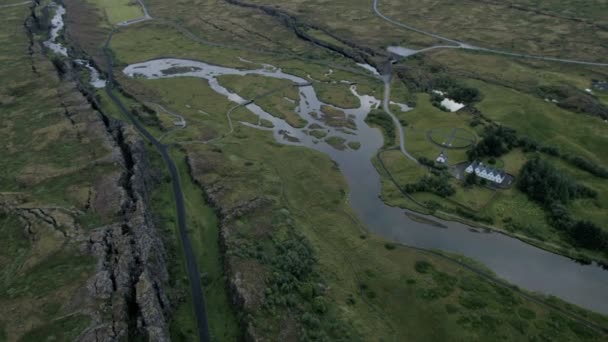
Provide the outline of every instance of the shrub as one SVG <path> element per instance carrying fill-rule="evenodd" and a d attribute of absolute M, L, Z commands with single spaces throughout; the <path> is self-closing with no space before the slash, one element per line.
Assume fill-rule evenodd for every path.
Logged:
<path fill-rule="evenodd" d="M 413 183 L 407 184 L 404 188 L 404 190 L 409 193 L 422 192 L 430 192 L 436 194 L 441 197 L 447 197 L 452 196 L 456 192 L 452 185 L 449 182 L 449 177 L 446 175 L 442 175 L 438 177 L 434 176 L 424 175 L 417 183 Z"/>
<path fill-rule="evenodd" d="M 482 135 L 482 139 L 474 146 L 467 151 L 467 154 L 470 160 L 480 159 L 486 156 L 493 157 L 500 157 L 519 145 L 520 141 L 516 135 L 516 131 L 513 129 L 499 125 L 486 126 Z"/>
<path fill-rule="evenodd" d="M 417 261 L 415 264 L 415 270 L 419 273 L 425 274 L 430 272 L 434 269 L 433 265 L 426 261 Z"/>
<path fill-rule="evenodd" d="M 462 306 L 468 309 L 475 310 L 483 308 L 487 306 L 487 303 L 479 296 L 471 294 L 465 294 L 460 296 L 459 301 Z"/>
<path fill-rule="evenodd" d="M 602 166 L 596 164 L 585 158 L 578 156 L 567 155 L 563 158 L 573 165 L 598 177 L 604 178 L 608 178 L 608 169 Z"/>
<path fill-rule="evenodd" d="M 527 162 L 523 167 L 520 173 L 518 184 L 519 189 L 528 195 L 532 199 L 546 206 L 557 203 L 567 204 L 575 198 L 586 197 L 593 197 L 594 191 L 576 184 L 572 179 L 558 170 L 550 163 L 538 157 Z"/>

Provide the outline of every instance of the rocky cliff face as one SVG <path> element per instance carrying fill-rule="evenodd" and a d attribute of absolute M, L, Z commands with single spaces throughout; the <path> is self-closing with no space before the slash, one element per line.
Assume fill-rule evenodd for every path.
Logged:
<path fill-rule="evenodd" d="M 114 137 L 123 152 L 124 163 L 126 167 L 118 186 L 114 190 L 117 196 L 124 194 L 122 202 L 117 209 L 121 212 L 122 222 L 98 229 L 92 233 L 86 247 L 97 259 L 96 274 L 91 278 L 87 287 L 91 297 L 97 299 L 100 304 L 93 313 L 95 327 L 82 337 L 81 341 L 113 341 L 136 336 L 144 336 L 151 341 L 169 341 L 167 317 L 171 308 L 164 289 L 169 280 L 165 260 L 165 251 L 159 234 L 153 222 L 148 205 L 148 194 L 155 180 L 150 175 L 143 142 L 132 133 L 124 133 L 129 130 L 122 125 L 113 123 Z M 125 139 L 124 134 L 130 136 Z"/>
<path fill-rule="evenodd" d="M 165 249 L 160 234 L 154 224 L 149 205 L 149 194 L 157 180 L 148 162 L 144 141 L 130 127 L 110 118 L 98 110 L 93 98 L 80 82 L 70 61 L 53 60 L 62 84 L 61 95 L 66 119 L 85 140 L 91 137 L 103 142 L 98 148 L 106 153 L 104 157 L 94 161 L 93 166 L 114 165 L 113 169 L 94 181 L 85 208 L 112 223 L 97 228 L 81 227 L 75 220 L 71 220 L 75 233 L 71 236 L 70 243 L 79 243 L 81 254 L 94 256 L 96 260 L 95 273 L 88 281 L 85 289 L 73 294 L 71 303 L 65 304 L 89 315 L 93 323 L 78 337 L 79 341 L 116 341 L 142 337 L 150 341 L 170 341 L 168 319 L 170 312 L 170 304 L 165 291 L 168 281 Z M 36 34 L 45 30 L 36 14 L 40 12 L 39 5 L 34 2 L 31 17 L 24 23 L 31 41 L 29 54 L 41 59 L 42 51 L 36 41 Z M 55 219 L 46 214 L 24 212 L 23 219 L 27 221 L 39 216 L 48 220 L 52 225 Z M 36 65 L 32 61 L 32 69 L 36 72 Z M 75 217 L 80 214 L 70 213 Z"/>

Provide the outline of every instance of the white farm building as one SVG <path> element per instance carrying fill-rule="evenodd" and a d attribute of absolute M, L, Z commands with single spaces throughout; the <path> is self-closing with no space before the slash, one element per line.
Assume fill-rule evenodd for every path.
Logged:
<path fill-rule="evenodd" d="M 479 163 L 475 161 L 466 168 L 465 172 L 469 174 L 474 173 L 479 177 L 495 183 L 500 184 L 506 179 L 506 175 L 503 171 L 499 170 L 483 165 L 483 163 Z"/>

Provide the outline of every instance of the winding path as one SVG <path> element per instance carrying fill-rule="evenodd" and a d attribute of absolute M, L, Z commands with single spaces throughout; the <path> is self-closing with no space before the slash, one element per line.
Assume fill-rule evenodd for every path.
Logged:
<path fill-rule="evenodd" d="M 392 76 L 392 72 L 388 72 L 390 73 L 385 73 L 382 77 L 385 85 L 384 89 L 383 108 L 386 113 L 390 116 L 393 122 L 397 129 L 399 137 L 399 146 L 402 153 L 408 158 L 417 164 L 418 164 L 418 160 L 407 151 L 405 147 L 405 133 L 403 127 L 396 116 L 392 112 L 390 109 L 390 91 L 391 93 L 390 83 Z"/>
<path fill-rule="evenodd" d="M 547 61 L 586 65 L 607 67 L 608 63 L 593 62 L 570 59 L 566 59 L 544 56 L 531 55 L 527 54 L 513 52 L 502 50 L 480 47 L 456 40 L 434 33 L 420 29 L 398 21 L 383 14 L 379 9 L 379 0 L 373 0 L 373 9 L 376 15 L 388 22 L 394 25 L 428 36 L 454 44 L 454 46 L 439 46 L 422 49 L 413 54 L 439 48 L 458 48 L 485 52 L 503 55 L 520 58 L 534 59 Z"/>

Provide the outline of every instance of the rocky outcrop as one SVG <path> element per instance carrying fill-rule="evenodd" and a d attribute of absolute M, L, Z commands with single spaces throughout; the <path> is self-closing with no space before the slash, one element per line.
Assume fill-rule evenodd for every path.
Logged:
<path fill-rule="evenodd" d="M 87 341 L 93 338 L 98 341 L 114 341 L 136 336 L 144 336 L 151 341 L 170 341 L 167 319 L 170 313 L 170 304 L 164 289 L 168 282 L 165 250 L 160 236 L 154 224 L 148 205 L 148 195 L 155 178 L 147 172 L 150 168 L 146 159 L 144 143 L 133 135 L 125 139 L 126 128 L 113 122 L 115 140 L 119 149 L 123 151 L 125 168 L 122 181 L 115 185 L 115 194 L 124 193 L 128 194 L 120 205 L 123 218 L 123 222 L 100 228 L 91 234 L 88 249 L 97 259 L 96 273 L 89 282 L 88 289 L 91 296 L 101 302 L 98 311 L 93 313 L 95 327 L 82 337 L 81 341 Z"/>
<path fill-rule="evenodd" d="M 154 223 L 148 201 L 149 194 L 159 178 L 150 171 L 154 169 L 148 164 L 145 145 L 141 138 L 127 126 L 110 118 L 98 109 L 93 97 L 86 93 L 86 87 L 81 84 L 71 62 L 53 60 L 61 80 L 60 98 L 64 108 L 65 118 L 84 140 L 92 138 L 102 144 L 96 147 L 108 154 L 92 165 L 115 165 L 114 169 L 93 182 L 86 205 L 87 209 L 104 218 L 110 224 L 90 230 L 79 228 L 75 232 L 56 229 L 58 234 L 65 235 L 67 243 L 78 243 L 83 254 L 93 255 L 96 259 L 95 274 L 89 279 L 84 290 L 74 294 L 76 302 L 83 303 L 77 310 L 90 315 L 92 325 L 77 339 L 81 341 L 119 341 L 133 339 L 155 341 L 170 341 L 168 319 L 171 307 L 165 289 L 168 285 L 168 275 L 165 249 L 160 235 Z M 79 226 L 73 219 L 69 225 L 57 223 L 61 212 L 35 209 L 23 209 L 21 217 L 26 223 L 35 219 L 51 227 Z M 31 16 L 25 24 L 31 40 L 30 49 L 33 70 L 42 53 L 35 41 L 36 32 L 42 32 L 41 21 L 35 16 L 40 10 L 34 2 Z"/>
<path fill-rule="evenodd" d="M 206 200 L 214 209 L 220 220 L 219 226 L 220 230 L 219 242 L 223 257 L 224 272 L 227 276 L 227 285 L 232 305 L 241 313 L 251 312 L 260 309 L 265 297 L 264 291 L 266 287 L 263 280 L 267 272 L 262 265 L 252 260 L 248 260 L 236 257 L 227 252 L 229 249 L 228 245 L 232 236 L 237 230 L 234 224 L 239 218 L 256 211 L 261 210 L 272 204 L 271 200 L 263 196 L 255 196 L 251 198 L 238 201 L 231 205 L 227 205 L 226 195 L 231 192 L 219 182 L 210 181 L 206 174 L 214 172 L 215 163 L 194 153 L 187 153 L 186 161 L 191 179 L 203 190 Z M 243 330 L 244 341 L 261 341 L 252 322 L 248 319 L 247 314 L 242 314 L 240 323 Z"/>
<path fill-rule="evenodd" d="M 277 19 L 294 32 L 299 38 L 310 42 L 321 47 L 335 52 L 353 60 L 358 63 L 364 63 L 372 65 L 377 65 L 372 57 L 380 57 L 379 59 L 384 60 L 389 57 L 384 53 L 358 44 L 338 36 L 327 30 L 321 27 L 300 21 L 297 17 L 283 10 L 270 6 L 253 4 L 238 0 L 225 0 L 226 2 L 237 6 L 259 10 Z M 340 46 L 322 40 L 310 35 L 307 31 L 311 29 L 321 31 L 346 46 Z"/>

